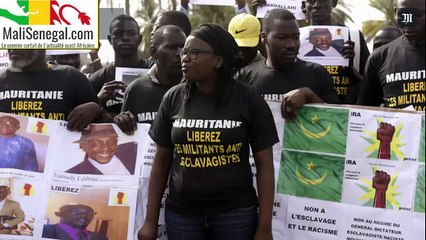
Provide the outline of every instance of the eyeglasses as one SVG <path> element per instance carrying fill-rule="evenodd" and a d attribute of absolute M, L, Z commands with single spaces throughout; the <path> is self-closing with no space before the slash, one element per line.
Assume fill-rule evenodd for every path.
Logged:
<path fill-rule="evenodd" d="M 214 52 L 212 51 L 200 49 L 190 48 L 182 48 L 178 49 L 178 51 L 179 54 L 181 59 L 183 59 L 185 55 L 186 56 L 192 61 L 196 60 L 198 56 L 200 53 L 209 54 L 214 54 Z"/>

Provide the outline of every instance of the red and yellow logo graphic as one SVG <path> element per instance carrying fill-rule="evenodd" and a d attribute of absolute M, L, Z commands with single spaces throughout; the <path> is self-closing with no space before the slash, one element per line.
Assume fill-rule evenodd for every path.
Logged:
<path fill-rule="evenodd" d="M 125 192 L 120 192 L 122 191 L 118 192 L 117 193 L 114 199 L 114 203 L 118 205 L 123 205 L 127 204 L 127 198 Z"/>
<path fill-rule="evenodd" d="M 35 194 L 34 191 L 33 185 L 29 183 L 25 183 L 22 187 L 21 189 L 21 193 L 25 196 L 33 196 Z"/>
<path fill-rule="evenodd" d="M 61 5 L 59 0 L 0 0 L 0 16 L 8 19 L 20 25 L 70 25 L 73 17 L 78 19 L 82 25 L 90 25 L 91 18 L 84 12 L 74 5 L 66 3 Z"/>
<path fill-rule="evenodd" d="M 43 134 L 47 134 L 48 130 L 47 132 L 47 123 L 41 121 L 37 121 L 32 127 L 32 132 L 34 133 Z"/>

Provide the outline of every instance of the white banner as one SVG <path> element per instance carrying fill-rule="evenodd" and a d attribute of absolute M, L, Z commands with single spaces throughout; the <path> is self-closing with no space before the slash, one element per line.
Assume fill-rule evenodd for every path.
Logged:
<path fill-rule="evenodd" d="M 302 11 L 302 0 L 268 0 L 265 6 L 260 6 L 257 8 L 257 12 L 256 17 L 258 18 L 262 18 L 272 9 L 279 8 L 287 10 L 293 13 L 297 20 L 301 20 L 305 19 L 305 15 Z"/>

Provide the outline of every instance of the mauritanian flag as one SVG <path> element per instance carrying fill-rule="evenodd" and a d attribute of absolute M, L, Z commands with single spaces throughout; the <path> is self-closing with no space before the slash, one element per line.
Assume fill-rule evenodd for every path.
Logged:
<path fill-rule="evenodd" d="M 306 106 L 301 108 L 297 111 L 297 117 L 293 122 L 287 121 L 285 122 L 283 147 L 285 149 L 291 149 L 329 153 L 345 155 L 346 153 L 346 145 L 348 126 L 348 118 L 349 110 L 347 109 L 330 108 Z"/>
<path fill-rule="evenodd" d="M 418 212 L 425 213 L 425 165 L 421 164 L 423 165 L 419 165 L 419 167 L 417 175 L 417 181 L 415 194 L 414 211 Z"/>
<path fill-rule="evenodd" d="M 418 160 L 420 162 L 425 162 L 425 115 L 423 115 L 422 118 L 421 132 L 420 143 L 419 153 Z"/>
<path fill-rule="evenodd" d="M 86 24 L 90 25 L 90 17 L 87 16 L 86 13 L 80 11 L 77 6 L 71 4 L 67 4 L 64 2 L 73 3 L 72 1 L 48 0 L 0 0 L 2 3 L 0 6 L 0 16 L 8 19 L 20 25 L 54 25 L 57 23 L 68 23 L 67 20 L 64 20 L 62 13 L 65 8 L 72 8 L 76 13 L 82 24 Z M 58 4 L 62 2 L 62 5 Z"/>
<path fill-rule="evenodd" d="M 343 157 L 307 153 L 283 150 L 277 188 L 277 192 L 290 195 L 309 198 L 340 202 L 341 198 L 342 184 L 345 158 Z"/>

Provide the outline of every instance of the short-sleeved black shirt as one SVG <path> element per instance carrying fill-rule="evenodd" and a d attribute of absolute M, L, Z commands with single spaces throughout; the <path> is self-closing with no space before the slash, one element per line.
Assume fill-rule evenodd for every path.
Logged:
<path fill-rule="evenodd" d="M 172 86 L 164 85 L 157 83 L 153 82 L 148 74 L 142 77 L 135 80 L 127 87 L 124 98 L 122 108 L 122 112 L 126 111 L 130 111 L 137 119 L 137 123 L 152 123 L 156 115 L 161 102 L 164 95 Z"/>
<path fill-rule="evenodd" d="M 69 113 L 76 107 L 81 104 L 89 102 L 98 102 L 97 97 L 92 87 L 86 77 L 77 70 L 72 67 L 64 65 L 50 65 L 47 70 L 32 72 L 25 72 L 8 69 L 4 69 L 0 71 L 0 112 L 12 113 L 26 116 L 57 120 L 66 120 Z"/>
<path fill-rule="evenodd" d="M 297 59 L 295 63 L 290 67 L 284 70 L 278 70 L 273 68 L 267 67 L 265 61 L 260 61 L 245 67 L 243 72 L 244 76 L 239 77 L 240 80 L 253 86 L 261 93 L 265 100 L 280 101 L 282 100 L 284 94 L 295 89 L 304 87 L 308 87 L 326 103 L 339 103 L 340 101 L 334 88 L 332 79 L 322 65 Z"/>
<path fill-rule="evenodd" d="M 164 97 L 149 134 L 158 145 L 174 150 L 174 157 L 171 168 L 169 188 L 169 195 L 166 202 L 168 208 L 183 212 L 209 214 L 239 208 L 257 205 L 257 198 L 253 185 L 253 181 L 249 161 L 249 143 L 254 153 L 274 145 L 278 140 L 275 124 L 270 109 L 257 90 L 250 86 L 235 81 L 231 87 L 231 96 L 226 106 L 219 110 L 217 108 L 217 96 L 204 94 L 199 91 L 195 85 L 189 102 L 183 105 L 182 89 L 186 85 L 182 83 L 170 89 Z"/>
<path fill-rule="evenodd" d="M 425 111 L 425 91 L 426 87 L 425 82 L 425 45 L 417 46 L 413 46 L 403 40 L 403 35 L 393 41 L 379 48 L 371 54 L 367 62 L 366 68 L 361 85 L 361 92 L 358 100 L 358 104 L 372 106 L 379 106 L 382 104 L 387 107 L 398 108 L 404 108 L 408 106 L 413 105 L 416 110 L 421 111 Z"/>
<path fill-rule="evenodd" d="M 100 92 L 104 84 L 111 81 L 115 80 L 116 67 L 113 62 L 100 69 L 88 78 L 93 87 L 97 95 Z M 120 100 L 113 100 L 109 99 L 103 107 L 106 111 L 118 114 L 120 113 L 122 105 L 122 101 Z M 147 61 L 143 59 L 140 59 L 136 67 L 139 68 L 149 68 L 148 65 Z"/>

